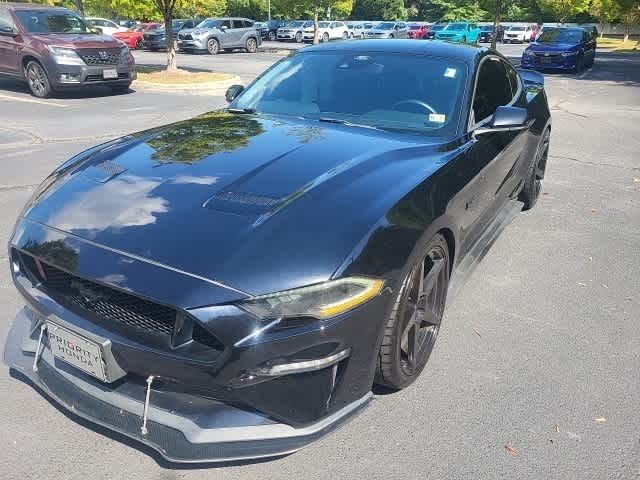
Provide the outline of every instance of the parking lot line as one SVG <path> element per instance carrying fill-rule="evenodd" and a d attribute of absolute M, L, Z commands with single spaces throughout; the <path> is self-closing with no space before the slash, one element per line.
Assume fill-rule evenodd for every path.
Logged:
<path fill-rule="evenodd" d="M 32 103 L 45 105 L 57 107 L 66 107 L 67 105 L 57 103 L 44 100 L 40 100 L 33 98 L 25 98 L 8 95 L 0 93 L 0 100 L 16 101 L 19 102 Z"/>

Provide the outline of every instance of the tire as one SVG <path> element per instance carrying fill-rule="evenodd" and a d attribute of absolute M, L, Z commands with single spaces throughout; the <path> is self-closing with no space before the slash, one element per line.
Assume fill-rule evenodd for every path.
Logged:
<path fill-rule="evenodd" d="M 389 39 L 393 39 L 394 37 L 393 33 L 392 35 L 391 33 L 389 36 Z"/>
<path fill-rule="evenodd" d="M 127 83 L 129 84 L 121 85 L 114 85 L 110 87 L 113 93 L 120 94 L 124 94 L 129 92 L 130 87 L 131 83 Z"/>
<path fill-rule="evenodd" d="M 218 54 L 220 50 L 220 46 L 218 41 L 214 38 L 210 38 L 207 42 L 207 49 L 208 53 L 212 55 L 216 55 Z"/>
<path fill-rule="evenodd" d="M 297 32 L 295 36 L 295 42 L 298 43 L 302 43 L 303 37 L 302 39 L 302 34 L 301 32 Z"/>
<path fill-rule="evenodd" d="M 343 40 L 345 40 L 349 39 L 349 33 L 347 32 L 343 32 L 342 37 Z"/>
<path fill-rule="evenodd" d="M 550 130 L 548 127 L 543 134 L 537 149 L 536 154 L 528 173 L 522 190 L 518 198 L 524 202 L 523 211 L 531 209 L 536 203 L 540 194 L 545 173 L 549 149 L 550 134 Z"/>
<path fill-rule="evenodd" d="M 258 49 L 257 44 L 257 40 L 253 37 L 251 37 L 247 39 L 246 44 L 246 51 L 249 53 L 256 53 Z"/>
<path fill-rule="evenodd" d="M 47 73 L 39 62 L 35 60 L 30 60 L 25 68 L 24 73 L 32 95 L 39 98 L 49 98 L 53 92 Z"/>
<path fill-rule="evenodd" d="M 272 31 L 269 31 L 268 34 L 268 40 L 271 41 L 275 41 L 276 39 L 276 33 Z"/>
<path fill-rule="evenodd" d="M 325 43 L 329 42 L 330 38 L 329 39 L 329 34 L 325 32 L 322 36 L 322 42 Z"/>
<path fill-rule="evenodd" d="M 572 70 L 573 73 L 578 73 L 583 69 L 584 65 L 584 58 L 582 53 L 579 53 L 576 59 L 576 64 L 574 68 Z"/>
<path fill-rule="evenodd" d="M 134 49 L 138 50 L 142 49 L 143 42 L 142 39 L 139 39 L 136 44 L 134 48 Z"/>
<path fill-rule="evenodd" d="M 442 235 L 438 234 L 428 242 L 421 255 L 407 268 L 408 272 L 398 292 L 393 308 L 386 325 L 378 357 L 378 362 L 374 381 L 378 385 L 397 390 L 404 388 L 416 380 L 426 365 L 435 344 L 445 306 L 450 273 L 450 260 L 447 242 Z"/>

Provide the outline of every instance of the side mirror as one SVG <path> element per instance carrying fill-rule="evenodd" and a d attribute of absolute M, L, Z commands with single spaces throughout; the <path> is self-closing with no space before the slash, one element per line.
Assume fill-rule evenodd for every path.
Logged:
<path fill-rule="evenodd" d="M 226 101 L 230 103 L 244 90 L 244 86 L 240 85 L 231 85 L 227 90 L 225 94 Z"/>
<path fill-rule="evenodd" d="M 229 28 L 228 26 L 224 25 L 220 27 L 220 30 L 225 31 Z"/>
<path fill-rule="evenodd" d="M 19 32 L 14 28 L 9 28 L 11 27 L 7 28 L 0 28 L 0 36 L 4 36 L 15 37 L 19 35 Z"/>
<path fill-rule="evenodd" d="M 518 107 L 500 106 L 496 110 L 491 121 L 489 122 L 488 126 L 478 128 L 473 131 L 474 135 L 480 135 L 490 133 L 510 131 L 520 131 L 528 128 L 530 124 L 528 120 L 528 113 L 526 109 Z"/>

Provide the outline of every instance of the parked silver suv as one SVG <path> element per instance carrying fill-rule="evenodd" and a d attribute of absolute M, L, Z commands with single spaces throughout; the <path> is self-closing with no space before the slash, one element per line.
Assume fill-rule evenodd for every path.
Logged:
<path fill-rule="evenodd" d="M 242 18 L 208 18 L 199 23 L 194 29 L 182 29 L 178 35 L 178 48 L 182 51 L 207 51 L 215 56 L 221 50 L 244 48 L 250 53 L 255 53 L 261 42 L 261 36 L 256 28 L 253 20 Z"/>

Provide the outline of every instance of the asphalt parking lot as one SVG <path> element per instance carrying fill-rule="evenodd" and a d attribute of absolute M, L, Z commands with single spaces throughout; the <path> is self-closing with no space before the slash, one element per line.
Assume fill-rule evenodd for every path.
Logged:
<path fill-rule="evenodd" d="M 440 479 L 639 479 L 640 475 L 640 332 L 638 327 L 640 272 L 640 56 L 600 53 L 593 68 L 578 74 L 546 74 L 546 86 L 553 115 L 551 151 L 542 197 L 533 211 L 518 216 L 501 236 L 458 295 L 448 304 L 438 345 L 422 377 L 404 392 L 377 396 L 366 411 L 343 428 L 298 453 L 279 459 L 255 463 L 171 468 L 146 451 L 72 420 L 27 386 L 10 378 L 5 367 L 0 370 L 0 456 L 1 478 L 76 479 L 84 478 L 171 479 L 427 478 Z M 222 97 L 136 91 L 121 96 L 100 90 L 38 101 L 16 82 L 0 81 L 0 244 L 5 246 L 18 213 L 39 181 L 57 165 L 83 148 L 116 136 L 190 117 L 225 104 Z M 283 55 L 277 53 L 263 52 L 255 54 L 179 55 L 180 66 L 235 73 L 246 83 Z M 0 338 L 4 342 L 9 323 L 22 304 L 9 278 L 6 251 L 0 248 Z M 163 63 L 163 53 L 135 52 L 138 64 Z M 517 58 L 523 47 L 509 45 L 502 51 Z"/>

